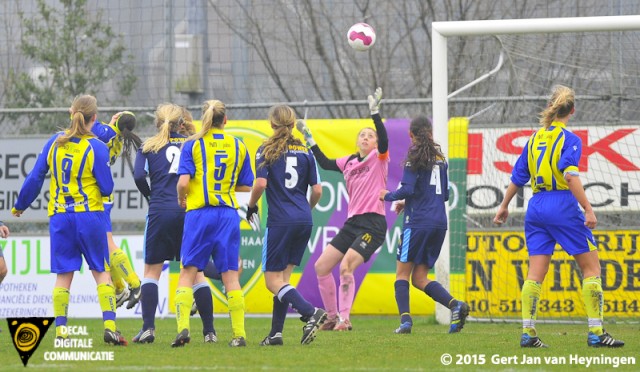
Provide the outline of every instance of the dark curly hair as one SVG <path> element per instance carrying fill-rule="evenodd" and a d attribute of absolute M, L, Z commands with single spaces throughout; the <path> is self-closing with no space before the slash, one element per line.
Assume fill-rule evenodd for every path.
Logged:
<path fill-rule="evenodd" d="M 426 170 L 431 170 L 435 164 L 437 160 L 443 160 L 444 156 L 441 151 L 440 146 L 433 141 L 433 127 L 431 121 L 425 116 L 419 116 L 411 120 L 410 127 L 410 132 L 413 137 L 413 143 L 408 152 L 406 160 L 406 164 L 415 172 Z"/>

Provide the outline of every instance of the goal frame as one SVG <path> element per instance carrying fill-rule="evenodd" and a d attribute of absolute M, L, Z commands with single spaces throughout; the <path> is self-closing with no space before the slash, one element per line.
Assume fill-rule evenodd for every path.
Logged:
<path fill-rule="evenodd" d="M 640 16 L 636 15 L 620 16 L 576 17 L 497 20 L 484 20 L 437 22 L 432 22 L 432 113 L 434 129 L 434 140 L 439 143 L 444 154 L 449 154 L 448 131 L 448 61 L 447 38 L 454 36 L 479 36 L 513 34 L 535 34 L 581 32 L 595 32 L 636 31 L 640 30 Z M 447 232 L 440 257 L 436 263 L 436 278 L 445 288 L 450 289 L 450 245 L 449 232 Z M 436 304 L 436 320 L 441 324 L 448 324 L 450 311 L 440 304 Z"/>

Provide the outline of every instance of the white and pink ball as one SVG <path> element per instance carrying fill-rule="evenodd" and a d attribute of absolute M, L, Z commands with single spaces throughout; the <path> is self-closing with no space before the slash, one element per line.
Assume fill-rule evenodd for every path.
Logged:
<path fill-rule="evenodd" d="M 347 36 L 349 45 L 354 49 L 358 51 L 366 51 L 370 49 L 375 43 L 376 39 L 376 34 L 374 29 L 369 25 L 365 23 L 355 23 L 349 30 Z"/>

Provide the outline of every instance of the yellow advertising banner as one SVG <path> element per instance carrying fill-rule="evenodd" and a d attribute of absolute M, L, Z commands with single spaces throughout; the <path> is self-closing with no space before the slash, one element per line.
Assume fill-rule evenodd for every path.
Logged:
<path fill-rule="evenodd" d="M 469 232 L 466 256 L 466 297 L 471 309 L 472 315 L 476 317 L 519 317 L 521 313 L 521 286 L 526 277 L 528 269 L 528 256 L 523 232 Z M 594 232 L 602 269 L 602 284 L 604 291 L 604 301 L 603 308 L 605 317 L 640 317 L 640 255 L 637 250 L 640 230 L 619 230 Z M 538 317 L 573 317 L 586 316 L 581 294 L 582 278 L 576 261 L 557 245 L 542 289 L 542 295 L 539 304 Z"/>

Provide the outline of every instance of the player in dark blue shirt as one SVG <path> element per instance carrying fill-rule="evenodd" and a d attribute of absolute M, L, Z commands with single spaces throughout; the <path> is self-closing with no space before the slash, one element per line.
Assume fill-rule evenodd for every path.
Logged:
<path fill-rule="evenodd" d="M 149 202 L 149 208 L 145 233 L 145 269 L 142 284 L 142 296 L 141 305 L 143 321 L 143 327 L 132 341 L 138 343 L 152 343 L 155 339 L 155 314 L 158 303 L 158 283 L 165 260 L 179 260 L 184 225 L 185 211 L 178 203 L 176 186 L 179 177 L 177 173 L 180 156 L 180 148 L 187 138 L 180 133 L 184 128 L 184 108 L 170 103 L 158 105 L 155 115 L 158 133 L 144 143 L 137 153 L 134 169 L 134 179 L 139 190 Z M 195 299 L 200 311 L 205 342 L 216 342 L 217 339 L 213 325 L 213 306 L 210 287 L 202 272 L 197 275 L 196 283 L 193 287 Z M 151 187 L 147 181 L 147 176 L 151 180 Z"/>
<path fill-rule="evenodd" d="M 447 162 L 438 145 L 433 141 L 432 124 L 426 116 L 419 116 L 412 120 L 410 126 L 410 136 L 412 143 L 407 155 L 400 188 L 395 191 L 381 190 L 379 199 L 387 201 L 405 200 L 398 203 L 396 209 L 399 214 L 404 208 L 403 235 L 398 250 L 395 289 L 395 295 L 401 319 L 401 326 L 394 332 L 400 334 L 411 333 L 412 323 L 409 305 L 409 277 L 411 276 L 413 286 L 423 291 L 434 300 L 451 309 L 452 313 L 449 333 L 459 332 L 463 327 L 470 308 L 465 302 L 455 300 L 439 282 L 428 280 L 427 275 L 439 256 L 446 233 L 447 227 L 446 202 L 449 198 L 447 168 Z"/>
<path fill-rule="evenodd" d="M 267 227 L 264 238 L 262 257 L 262 267 L 267 287 L 274 295 L 273 302 L 272 328 L 269 334 L 259 345 L 283 345 L 282 332 L 289 304 L 298 312 L 307 323 L 303 328 L 302 345 L 312 342 L 319 327 L 327 318 L 326 312 L 322 309 L 318 309 L 302 297 L 296 289 L 288 283 L 294 267 L 299 265 L 306 249 L 313 226 L 311 210 L 320 199 L 322 191 L 313 154 L 292 133 L 296 120 L 295 112 L 287 105 L 276 105 L 269 111 L 269 120 L 274 133 L 256 152 L 256 178 L 248 205 L 247 218 L 251 223 L 258 210 L 257 203 L 265 190 L 268 204 Z M 305 196 L 310 185 L 311 193 L 310 202 Z"/>

